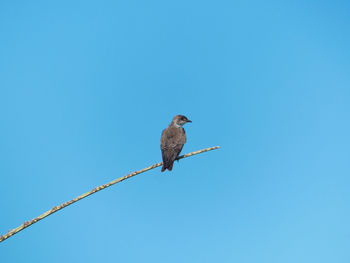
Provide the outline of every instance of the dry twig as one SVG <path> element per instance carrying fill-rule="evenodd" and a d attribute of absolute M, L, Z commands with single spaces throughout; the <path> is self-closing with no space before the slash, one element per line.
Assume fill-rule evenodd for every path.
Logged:
<path fill-rule="evenodd" d="M 16 234 L 21 231 L 37 222 L 50 215 L 76 202 L 86 197 L 115 184 L 130 178 L 134 176 L 155 168 L 160 166 L 164 163 L 161 162 L 138 171 L 133 172 L 129 174 L 114 180 L 108 183 L 95 188 L 90 191 L 79 196 L 73 199 L 58 206 L 55 206 L 46 212 L 39 216 L 31 220 L 25 222 L 17 228 L 11 230 L 6 234 L 0 236 L 0 242 L 1 242 Z M 194 155 L 213 150 L 220 148 L 219 146 L 216 146 L 193 152 L 180 156 L 176 159 L 178 160 L 189 157 Z"/>

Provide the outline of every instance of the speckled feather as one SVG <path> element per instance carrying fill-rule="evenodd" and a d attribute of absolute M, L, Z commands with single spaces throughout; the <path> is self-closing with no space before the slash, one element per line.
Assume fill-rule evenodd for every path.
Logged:
<path fill-rule="evenodd" d="M 183 147 L 186 142 L 186 137 L 185 130 L 181 127 L 178 128 L 171 124 L 168 128 L 163 130 L 161 138 L 161 147 L 163 162 L 162 172 L 166 170 L 167 168 L 170 172 L 172 170 L 173 164 L 175 160 L 179 155 Z"/>
<path fill-rule="evenodd" d="M 161 171 L 164 172 L 167 168 L 170 172 L 172 170 L 174 161 L 179 155 L 183 147 L 186 142 L 186 136 L 185 131 L 182 127 L 185 123 L 192 122 L 186 116 L 182 115 L 176 115 L 172 121 L 167 129 L 163 130 L 161 138 L 161 147 L 163 162 L 163 166 Z"/>

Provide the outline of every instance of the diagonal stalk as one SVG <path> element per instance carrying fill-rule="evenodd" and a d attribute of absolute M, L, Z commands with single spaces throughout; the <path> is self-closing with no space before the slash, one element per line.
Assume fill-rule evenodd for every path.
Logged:
<path fill-rule="evenodd" d="M 16 234 L 21 231 L 39 221 L 60 210 L 84 198 L 115 184 L 130 178 L 134 176 L 150 170 L 160 166 L 164 163 L 162 162 L 155 164 L 143 169 L 136 171 L 114 180 L 108 183 L 95 188 L 90 191 L 83 194 L 77 197 L 58 206 L 55 206 L 49 210 L 39 216 L 35 218 L 25 222 L 17 228 L 11 230 L 6 234 L 0 236 L 0 242 L 1 242 Z M 219 146 L 216 146 L 192 152 L 178 157 L 177 160 L 189 157 L 194 155 L 213 150 L 220 148 Z"/>

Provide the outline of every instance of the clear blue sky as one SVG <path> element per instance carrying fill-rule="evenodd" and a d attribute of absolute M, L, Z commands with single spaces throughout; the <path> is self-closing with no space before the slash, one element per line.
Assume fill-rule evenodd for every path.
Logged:
<path fill-rule="evenodd" d="M 350 263 L 350 172 L 350 15 L 349 1 L 96 1 L 13 1 L 0 2 L 0 180 L 0 233 L 5 234 L 9 230 L 36 216 L 97 186 L 161 160 L 159 145 L 161 132 L 176 114 L 184 114 L 194 122 L 185 126 L 188 139 L 184 153 L 220 144 L 221 149 L 183 160 L 175 164 L 173 172 L 160 173 L 160 167 L 98 193 L 43 220 L 0 244 L 1 263 L 24 262 L 170 262 L 311 263 Z"/>

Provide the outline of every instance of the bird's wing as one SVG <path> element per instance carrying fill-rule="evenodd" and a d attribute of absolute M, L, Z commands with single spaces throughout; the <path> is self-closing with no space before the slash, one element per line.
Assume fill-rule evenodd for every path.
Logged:
<path fill-rule="evenodd" d="M 183 147 L 186 140 L 184 134 L 176 132 L 176 130 L 170 128 L 166 129 L 162 132 L 161 142 L 161 146 L 163 161 L 166 165 L 167 166 L 174 162 L 175 159 L 177 158 L 181 151 Z"/>

